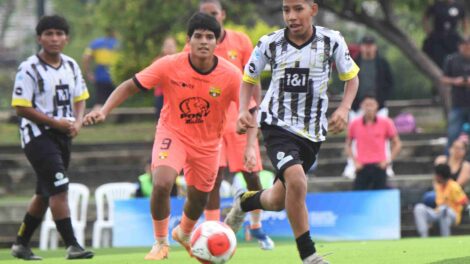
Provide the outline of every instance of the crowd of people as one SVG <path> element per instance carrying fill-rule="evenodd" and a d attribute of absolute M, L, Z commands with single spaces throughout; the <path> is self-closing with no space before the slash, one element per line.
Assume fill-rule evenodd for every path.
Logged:
<path fill-rule="evenodd" d="M 319 7 L 313 0 L 283 0 L 283 13 L 286 27 L 261 37 L 255 47 L 245 34 L 224 28 L 226 13 L 219 0 L 201 0 L 198 12 L 189 19 L 187 30 L 187 42 L 183 52 L 177 52 L 176 39 L 166 37 L 161 52 L 150 65 L 116 87 L 109 72 L 117 57 L 119 42 L 113 29 L 108 28 L 106 36 L 91 42 L 83 56 L 83 77 L 79 64 L 61 52 L 68 41 L 69 26 L 64 18 L 56 15 L 42 17 L 36 28 L 37 39 L 43 49 L 20 64 L 15 83 L 12 104 L 21 120 L 20 127 L 22 147 L 37 176 L 36 192 L 27 210 L 11 252 L 14 257 L 29 260 L 42 259 L 31 251 L 29 244 L 32 235 L 41 222 L 46 210 L 50 206 L 58 230 L 65 243 L 69 259 L 91 258 L 95 255 L 78 244 L 74 235 L 67 202 L 68 176 L 72 139 L 78 135 L 83 125 L 92 125 L 103 122 L 112 110 L 136 93 L 154 89 L 157 127 L 152 155 L 143 175 L 139 176 L 138 195 L 150 197 L 155 243 L 144 259 L 161 260 L 169 257 L 169 237 L 170 196 L 183 193 L 187 197 L 180 223 L 171 233 L 172 238 L 189 250 L 189 237 L 198 219 L 204 214 L 207 220 L 220 220 L 220 188 L 228 170 L 233 175 L 238 185 L 233 207 L 224 220 L 235 232 L 241 227 L 246 213 L 250 212 L 250 232 L 265 250 L 274 249 L 274 243 L 262 229 L 261 211 L 277 211 L 285 209 L 294 234 L 298 252 L 303 263 L 327 263 L 317 252 L 311 236 L 306 202 L 307 188 L 307 174 L 316 161 L 322 144 L 329 133 L 336 134 L 346 130 L 345 148 L 349 160 L 343 174 L 354 179 L 353 190 L 381 190 L 389 188 L 386 179 L 394 174 L 391 164 L 399 155 L 402 145 L 399 135 L 384 103 L 392 96 L 394 77 L 388 62 L 380 53 L 375 37 L 367 35 L 362 38 L 358 57 L 351 57 L 348 46 L 341 33 L 314 24 L 313 20 Z M 416 205 L 414 212 L 418 233 L 427 237 L 429 223 L 439 222 L 442 235 L 449 235 L 451 226 L 460 223 L 462 210 L 469 201 L 462 189 L 470 179 L 470 164 L 466 159 L 469 139 L 461 136 L 465 123 L 470 123 L 470 37 L 459 35 L 458 24 L 467 31 L 465 10 L 455 1 L 438 1 L 427 9 L 424 19 L 427 36 L 423 49 L 444 72 L 442 82 L 451 86 L 452 108 L 449 115 L 447 155 L 435 158 L 434 189 L 424 195 L 423 202 Z M 331 62 L 335 64 L 340 79 L 345 83 L 343 97 L 337 109 L 327 119 L 328 99 L 327 88 L 332 69 Z M 258 142 L 258 125 L 275 172 L 273 176 L 263 170 Z M 263 99 L 259 80 L 261 73 L 269 64 L 273 78 Z M 84 77 L 95 87 L 95 107 L 85 116 L 85 101 L 90 98 Z M 183 185 L 180 174 L 184 170 L 184 189 L 178 190 Z"/>

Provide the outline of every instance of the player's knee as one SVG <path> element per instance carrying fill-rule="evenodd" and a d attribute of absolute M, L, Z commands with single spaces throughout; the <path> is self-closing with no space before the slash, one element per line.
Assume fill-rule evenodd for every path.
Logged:
<path fill-rule="evenodd" d="M 153 192 L 155 192 L 159 194 L 160 195 L 164 195 L 168 194 L 168 196 L 171 192 L 171 191 L 173 184 L 172 182 L 168 181 L 160 180 L 162 181 L 153 182 Z"/>

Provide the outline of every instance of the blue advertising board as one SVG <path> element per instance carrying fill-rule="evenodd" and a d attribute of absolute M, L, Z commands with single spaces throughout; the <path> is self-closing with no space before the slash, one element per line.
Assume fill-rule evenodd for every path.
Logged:
<path fill-rule="evenodd" d="M 309 209 L 309 221 L 312 235 L 315 240 L 333 241 L 344 240 L 373 240 L 400 239 L 400 196 L 398 190 L 379 191 L 344 192 L 324 193 L 307 194 L 307 205 Z M 145 199 L 120 200 L 115 202 L 115 224 L 113 230 L 113 245 L 117 247 L 146 246 L 151 246 L 154 242 L 149 200 Z M 262 217 L 263 228 L 271 237 L 281 239 L 292 238 L 292 233 L 285 210 L 280 212 L 263 212 Z M 175 227 L 181 217 L 184 199 L 174 197 L 171 201 L 171 209 L 170 228 Z M 232 199 L 222 199 L 221 208 L 231 207 Z M 248 223 L 249 215 L 247 215 L 246 222 Z"/>

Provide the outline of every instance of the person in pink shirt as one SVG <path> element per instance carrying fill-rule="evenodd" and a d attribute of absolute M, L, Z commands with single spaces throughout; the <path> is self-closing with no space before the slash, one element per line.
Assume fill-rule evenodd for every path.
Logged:
<path fill-rule="evenodd" d="M 364 117 L 355 119 L 350 123 L 346 140 L 346 152 L 348 156 L 353 159 L 356 170 L 356 178 L 354 184 L 354 190 L 378 190 L 387 188 L 386 179 L 387 178 L 386 169 L 397 156 L 401 149 L 401 142 L 398 134 L 392 120 L 387 117 L 377 116 L 378 106 L 377 100 L 373 97 L 369 96 L 365 96 L 361 103 L 361 108 L 364 113 Z M 391 155 L 389 159 L 386 156 L 385 143 L 388 139 L 392 142 Z M 352 147 L 352 141 L 356 141 L 357 150 L 357 154 L 353 156 Z"/>

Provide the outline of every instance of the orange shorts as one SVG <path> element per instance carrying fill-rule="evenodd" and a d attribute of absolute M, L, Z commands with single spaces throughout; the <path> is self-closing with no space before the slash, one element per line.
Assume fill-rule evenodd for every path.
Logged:
<path fill-rule="evenodd" d="M 184 171 L 185 179 L 188 186 L 193 186 L 198 190 L 204 192 L 208 192 L 212 191 L 215 181 L 217 175 L 219 158 L 219 150 L 217 149 L 211 152 L 198 150 L 184 143 L 173 133 L 162 126 L 159 126 L 154 142 L 152 154 L 152 170 L 160 166 L 167 166 L 172 168 L 179 174 L 182 170 Z"/>
<path fill-rule="evenodd" d="M 234 173 L 238 172 L 247 171 L 244 165 L 244 159 L 245 147 L 247 143 L 247 135 L 240 135 L 235 132 L 228 132 L 223 134 L 223 139 L 221 145 L 219 167 L 227 167 L 227 163 L 229 168 L 230 172 Z M 253 171 L 258 172 L 262 170 L 262 164 L 259 147 L 258 141 L 256 141 L 255 145 L 257 156 L 257 163 Z"/>

